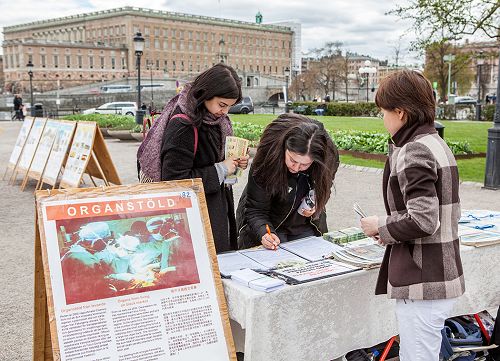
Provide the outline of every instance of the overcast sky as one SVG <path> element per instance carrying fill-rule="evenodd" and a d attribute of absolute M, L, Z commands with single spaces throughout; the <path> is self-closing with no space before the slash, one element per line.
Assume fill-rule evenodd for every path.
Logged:
<path fill-rule="evenodd" d="M 125 6 L 131 6 L 240 20 L 254 22 L 257 11 L 262 12 L 264 24 L 286 20 L 298 20 L 302 25 L 302 52 L 306 54 L 309 49 L 321 47 L 327 41 L 342 41 L 346 50 L 370 56 L 393 63 L 395 58 L 395 49 L 399 43 L 401 49 L 399 63 L 415 63 L 417 54 L 408 52 L 408 44 L 413 38 L 412 33 L 400 38 L 410 26 L 396 18 L 384 14 L 398 3 L 406 0 L 315 0 L 201 0 L 63 0 L 0 0 L 0 27 L 70 15 Z M 2 33 L 0 40 L 4 41 Z"/>

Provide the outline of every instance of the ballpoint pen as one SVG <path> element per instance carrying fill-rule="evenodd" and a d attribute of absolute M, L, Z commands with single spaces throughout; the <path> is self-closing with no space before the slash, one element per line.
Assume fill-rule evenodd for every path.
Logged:
<path fill-rule="evenodd" d="M 273 241 L 272 240 L 273 239 L 271 235 L 271 231 L 269 226 L 270 225 L 266 224 L 266 228 L 267 234 L 271 237 L 271 242 L 273 243 L 273 247 L 275 247 L 272 249 L 276 250 L 277 248 L 277 246 L 275 246 Z"/>

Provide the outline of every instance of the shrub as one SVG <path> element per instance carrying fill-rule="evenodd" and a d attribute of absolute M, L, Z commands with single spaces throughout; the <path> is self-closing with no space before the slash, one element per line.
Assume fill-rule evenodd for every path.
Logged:
<path fill-rule="evenodd" d="M 388 145 L 389 135 L 381 133 L 358 131 L 345 131 L 328 131 L 333 140 L 339 149 L 381 154 L 386 154 L 388 150 Z"/>
<path fill-rule="evenodd" d="M 235 136 L 243 138 L 249 140 L 252 147 L 256 146 L 258 143 L 262 134 L 264 127 L 260 125 L 249 123 L 232 122 L 234 134 Z"/>
<path fill-rule="evenodd" d="M 367 117 L 375 117 L 379 112 L 378 108 L 373 102 L 365 103 L 343 103 L 331 102 L 327 103 L 307 102 L 294 102 L 292 105 L 292 109 L 297 109 L 297 107 L 301 106 L 298 112 L 305 115 L 315 115 L 314 110 L 318 108 L 326 109 L 324 115 L 331 116 Z"/>
<path fill-rule="evenodd" d="M 80 114 L 66 116 L 64 119 L 78 121 L 95 121 L 99 127 L 104 128 L 108 128 L 131 129 L 135 124 L 135 118 L 132 116 L 119 115 L 111 114 L 86 114 L 88 115 Z M 129 126 L 131 128 L 125 128 Z"/>
<path fill-rule="evenodd" d="M 493 122 L 494 118 L 495 108 L 495 104 L 488 104 L 483 107 L 483 119 L 484 121 Z"/>

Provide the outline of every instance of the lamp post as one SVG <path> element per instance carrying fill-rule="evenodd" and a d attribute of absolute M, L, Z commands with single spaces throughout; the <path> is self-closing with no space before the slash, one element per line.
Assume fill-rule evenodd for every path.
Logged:
<path fill-rule="evenodd" d="M 288 101 L 288 85 L 289 81 L 290 71 L 289 67 L 286 67 L 284 71 L 285 79 L 285 90 L 284 94 L 285 106 L 285 113 L 287 113 L 289 112 Z"/>
<path fill-rule="evenodd" d="M 485 179 L 484 187 L 490 189 L 500 189 L 500 101 L 498 100 L 498 96 L 500 96 L 500 63 L 497 68 L 498 70 L 497 83 L 497 100 L 495 104 L 494 124 L 492 128 L 488 129 L 488 140 L 486 160 Z"/>
<path fill-rule="evenodd" d="M 151 108 L 150 106 L 151 112 L 154 108 L 154 95 L 153 78 L 153 63 L 152 61 L 147 63 L 150 71 L 150 78 L 151 96 Z"/>
<path fill-rule="evenodd" d="M 476 108 L 476 120 L 479 121 L 481 120 L 481 80 L 482 66 L 484 62 L 483 53 L 483 51 L 480 51 L 477 60 L 477 84 L 478 90 Z"/>
<path fill-rule="evenodd" d="M 141 97 L 141 90 L 140 63 L 141 56 L 143 55 L 144 45 L 145 40 L 140 32 L 137 32 L 133 39 L 136 58 L 136 65 L 138 81 L 137 82 L 137 94 L 138 92 L 137 100 L 136 123 L 142 125 L 143 123 L 144 112 L 142 108 Z"/>
<path fill-rule="evenodd" d="M 455 58 L 455 56 L 450 54 L 443 56 L 443 60 L 446 62 L 448 62 L 448 72 L 447 91 L 447 98 L 449 101 L 449 97 L 451 93 L 451 63 Z"/>
<path fill-rule="evenodd" d="M 33 88 L 32 85 L 33 72 L 32 69 L 34 65 L 33 64 L 31 60 L 29 60 L 27 66 L 29 70 L 28 72 L 30 84 L 30 97 L 31 105 L 30 112 L 31 116 L 34 116 L 35 113 L 34 108 Z"/>
<path fill-rule="evenodd" d="M 360 67 L 358 71 L 359 71 L 360 75 L 366 79 L 366 102 L 370 101 L 369 100 L 369 75 L 371 74 L 375 74 L 377 70 L 376 68 L 371 66 L 371 62 L 370 60 L 366 60 L 363 67 Z"/>

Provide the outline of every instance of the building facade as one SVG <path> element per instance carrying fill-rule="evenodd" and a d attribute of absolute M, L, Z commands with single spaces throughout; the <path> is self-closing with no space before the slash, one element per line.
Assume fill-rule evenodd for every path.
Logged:
<path fill-rule="evenodd" d="M 145 39 L 144 53 L 141 59 L 143 72 L 146 68 L 153 73 L 154 79 L 171 78 L 189 78 L 221 61 L 234 67 L 244 80 L 244 85 L 259 85 L 259 76 L 283 79 L 285 67 L 291 67 L 294 50 L 294 32 L 290 27 L 254 23 L 131 7 L 123 7 L 109 10 L 64 17 L 6 27 L 2 30 L 4 34 L 3 51 L 4 57 L 3 66 L 6 90 L 12 92 L 12 88 L 27 89 L 29 77 L 26 65 L 30 60 L 33 64 L 34 84 L 35 91 L 45 91 L 59 87 L 68 87 L 93 82 L 118 80 L 137 76 L 133 37 L 139 31 Z"/>

